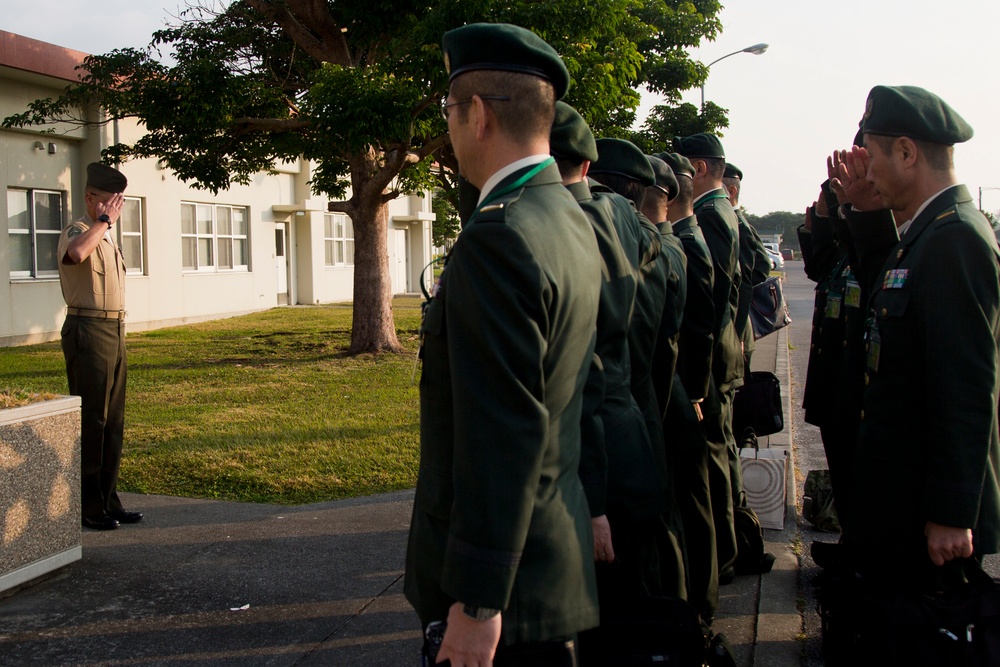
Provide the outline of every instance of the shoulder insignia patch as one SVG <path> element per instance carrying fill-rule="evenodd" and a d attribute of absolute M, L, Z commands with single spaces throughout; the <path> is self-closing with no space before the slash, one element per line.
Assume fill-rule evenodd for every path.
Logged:
<path fill-rule="evenodd" d="M 77 226 L 73 226 L 68 229 L 67 234 L 67 238 L 71 239 L 82 234 L 83 230 Z"/>
<path fill-rule="evenodd" d="M 953 215 L 957 212 L 954 207 L 947 210 L 935 218 L 936 222 L 937 221 L 947 218 Z"/>

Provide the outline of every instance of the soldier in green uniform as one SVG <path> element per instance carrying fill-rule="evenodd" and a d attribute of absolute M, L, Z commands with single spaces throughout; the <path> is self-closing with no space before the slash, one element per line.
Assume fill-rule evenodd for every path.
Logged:
<path fill-rule="evenodd" d="M 480 200 L 454 246 L 422 324 L 421 457 L 406 561 L 405 592 L 426 628 L 425 655 L 431 656 L 446 621 L 437 658 L 453 665 L 573 665 L 573 635 L 598 623 L 590 513 L 578 474 L 583 389 L 593 355 L 601 280 L 600 256 L 591 224 L 563 183 L 548 149 L 555 102 L 568 90 L 569 74 L 556 52 L 532 32 L 507 24 L 471 24 L 445 33 L 442 46 L 451 84 L 444 106 L 451 140 L 462 173 L 481 193 Z"/>
<path fill-rule="evenodd" d="M 739 221 L 739 256 L 741 280 L 739 292 L 739 301 L 735 323 L 737 335 L 743 343 L 744 371 L 747 375 L 750 371 L 750 363 L 755 344 L 752 326 L 749 321 L 751 304 L 755 286 L 768 278 L 770 274 L 770 260 L 757 232 L 746 220 L 739 205 L 743 174 L 739 168 L 727 161 L 722 182 Z M 735 434 L 738 438 L 742 434 Z"/>
<path fill-rule="evenodd" d="M 713 297 L 713 267 L 710 253 L 693 211 L 694 169 L 689 160 L 676 153 L 659 153 L 659 157 L 670 166 L 678 181 L 678 195 L 668 202 L 668 217 L 675 235 L 681 241 L 686 259 L 686 293 L 678 343 L 677 378 L 664 415 L 664 429 L 676 443 L 675 493 L 682 524 L 682 543 L 686 557 L 686 575 L 688 598 L 706 623 L 711 623 L 718 605 L 718 564 L 708 471 L 709 450 L 702 423 L 702 405 L 713 400 L 710 395 L 715 316 Z"/>
<path fill-rule="evenodd" d="M 144 517 L 141 513 L 125 511 L 116 490 L 122 451 L 127 371 L 125 340 L 125 262 L 111 232 L 123 205 L 127 179 L 120 171 L 99 163 L 90 163 L 88 167 L 85 193 L 86 215 L 62 230 L 57 248 L 61 289 L 68 308 L 61 335 L 70 393 L 81 397 L 81 497 L 83 526 L 100 530 L 116 529 L 121 523 L 136 523 Z"/>
<path fill-rule="evenodd" d="M 612 472 L 617 481 L 614 485 L 648 501 L 641 507 L 608 504 L 612 535 L 616 543 L 628 545 L 628 550 L 618 548 L 618 561 L 613 568 L 599 568 L 598 573 L 603 617 L 610 614 L 621 617 L 621 604 L 627 604 L 627 596 L 638 593 L 658 595 L 663 593 L 662 558 L 679 561 L 674 555 L 661 553 L 663 524 L 660 517 L 667 508 L 667 473 L 660 422 L 655 409 L 655 401 L 649 367 L 653 344 L 665 298 L 667 275 L 661 262 L 664 258 L 659 230 L 639 212 L 646 185 L 653 182 L 654 175 L 646 158 L 635 145 L 621 139 L 598 139 L 596 143 L 598 158 L 590 167 L 589 176 L 612 191 L 605 194 L 603 188 L 595 186 L 595 196 L 611 196 L 625 208 L 619 214 L 629 221 L 627 230 L 638 230 L 641 238 L 648 239 L 655 251 L 640 258 L 635 306 L 628 324 L 627 339 L 629 390 L 639 411 L 646 437 L 642 449 L 629 448 L 627 455 L 620 456 L 616 470 L 609 470 L 609 502 L 612 489 Z M 618 434 L 612 431 L 608 433 L 609 465 L 612 449 L 623 445 Z M 634 583 L 638 581 L 645 582 L 640 591 Z"/>
<path fill-rule="evenodd" d="M 689 159 L 695 169 L 694 184 L 694 211 L 712 257 L 714 274 L 713 299 L 715 310 L 714 342 L 712 372 L 717 409 L 706 406 L 705 419 L 706 435 L 710 446 L 709 475 L 721 582 L 730 582 L 735 573 L 736 543 L 733 514 L 734 499 L 733 488 L 741 488 L 738 477 L 738 453 L 732 427 L 732 401 L 735 390 L 741 383 L 744 374 L 742 345 L 735 328 L 741 280 L 739 262 L 739 222 L 722 184 L 725 167 L 725 155 L 720 141 L 714 134 L 699 134 L 686 137 L 674 137 L 675 151 Z"/>
<path fill-rule="evenodd" d="M 660 321 L 655 335 L 649 371 L 654 400 L 647 402 L 646 413 L 651 435 L 654 445 L 662 449 L 665 462 L 665 473 L 667 508 L 663 515 L 664 526 L 660 548 L 661 575 L 664 594 L 687 599 L 687 591 L 684 558 L 681 543 L 682 524 L 676 497 L 676 480 L 678 433 L 664 424 L 664 415 L 675 385 L 680 327 L 686 296 L 686 259 L 680 239 L 674 234 L 668 219 L 668 202 L 678 195 L 678 181 L 670 167 L 661 159 L 652 155 L 645 155 L 655 175 L 656 182 L 647 188 L 641 211 L 660 230 L 661 250 L 657 263 L 665 276 L 665 296 Z"/>
<path fill-rule="evenodd" d="M 616 524 L 629 523 L 657 515 L 663 508 L 661 486 L 643 415 L 631 392 L 628 333 L 634 307 L 641 257 L 633 241 L 647 237 L 630 202 L 617 194 L 604 192 L 592 193 L 585 175 L 598 156 L 596 143 L 586 121 L 568 105 L 559 101 L 550 139 L 550 148 L 557 161 L 564 183 L 593 224 L 604 265 L 601 297 L 597 321 L 596 363 L 592 367 L 584 403 L 583 457 L 579 471 L 590 506 L 595 536 L 595 561 L 612 564 L 617 558 L 608 517 L 609 505 Z M 659 589 L 658 578 L 649 580 L 638 570 L 628 587 L 630 593 L 649 592 Z M 615 533 L 623 544 L 628 533 L 623 525 L 615 525 Z M 626 561 L 633 561 L 630 545 L 623 545 L 622 555 Z M 630 242 L 623 246 L 618 231 Z"/>
<path fill-rule="evenodd" d="M 975 206 L 967 188 L 957 183 L 953 163 L 953 145 L 971 139 L 973 129 L 943 99 L 914 86 L 877 86 L 869 92 L 863 124 L 865 148 L 853 148 L 833 185 L 842 199 L 849 201 L 848 224 L 861 275 L 871 281 L 870 314 L 866 340 L 867 364 L 859 441 L 854 463 L 852 547 L 863 575 L 912 589 L 944 590 L 964 580 L 964 559 L 997 552 L 1000 533 L 1000 443 L 997 418 L 1000 373 L 1000 251 L 991 227 Z M 893 510 L 889 521 L 882 510 Z"/>

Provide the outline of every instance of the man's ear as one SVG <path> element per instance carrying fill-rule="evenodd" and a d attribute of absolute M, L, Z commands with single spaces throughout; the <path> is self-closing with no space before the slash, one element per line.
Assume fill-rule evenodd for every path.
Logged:
<path fill-rule="evenodd" d="M 492 112 L 489 107 L 479 95 L 473 95 L 470 113 L 474 114 L 470 120 L 475 123 L 476 133 L 477 140 L 481 141 L 485 138 L 487 129 L 493 123 Z"/>
<path fill-rule="evenodd" d="M 898 138 L 893 145 L 893 149 L 899 156 L 904 165 L 912 165 L 916 160 L 918 152 L 917 144 L 913 140 L 908 137 L 903 136 Z"/>
<path fill-rule="evenodd" d="M 707 173 L 707 163 L 703 160 L 696 160 L 692 163 L 696 171 L 695 177 L 698 178 L 704 177 Z"/>
<path fill-rule="evenodd" d="M 582 179 L 586 179 L 588 173 L 591 165 L 591 161 L 587 160 L 583 160 L 582 164 L 581 175 Z"/>

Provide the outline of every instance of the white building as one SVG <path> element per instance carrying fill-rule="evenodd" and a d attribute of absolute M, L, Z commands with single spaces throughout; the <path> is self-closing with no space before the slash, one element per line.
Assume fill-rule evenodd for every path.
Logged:
<path fill-rule="evenodd" d="M 126 287 L 129 330 L 136 331 L 258 311 L 284 304 L 310 304 L 350 300 L 353 294 L 353 225 L 347 215 L 327 213 L 328 200 L 313 198 L 308 185 L 312 164 L 302 160 L 279 166 L 277 174 L 258 174 L 248 186 L 237 185 L 217 195 L 185 185 L 154 159 L 127 162 L 119 167 L 129 180 L 122 218 L 115 227 L 128 267 Z M 95 130 L 73 126 L 57 127 L 55 135 L 33 130 L 0 130 L 0 176 L 6 191 L 0 222 L 0 276 L 10 276 L 0 291 L 0 346 L 34 343 L 58 338 L 65 311 L 58 278 L 55 249 L 60 229 L 82 215 L 87 163 L 99 160 L 101 150 L 116 141 L 131 142 L 139 136 L 140 126 L 122 121 Z M 87 55 L 0 30 L 0 118 L 25 111 L 32 100 L 59 96 L 79 75 L 74 70 Z M 389 204 L 388 251 L 393 293 L 419 292 L 420 271 L 432 258 L 430 192 L 420 196 L 403 196 Z"/>

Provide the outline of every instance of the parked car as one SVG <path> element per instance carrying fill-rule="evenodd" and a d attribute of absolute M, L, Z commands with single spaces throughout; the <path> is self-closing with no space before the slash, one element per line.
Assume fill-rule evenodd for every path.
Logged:
<path fill-rule="evenodd" d="M 769 248 L 765 248 L 768 255 L 772 262 L 772 269 L 782 269 L 784 266 L 784 259 L 781 254 Z"/>

